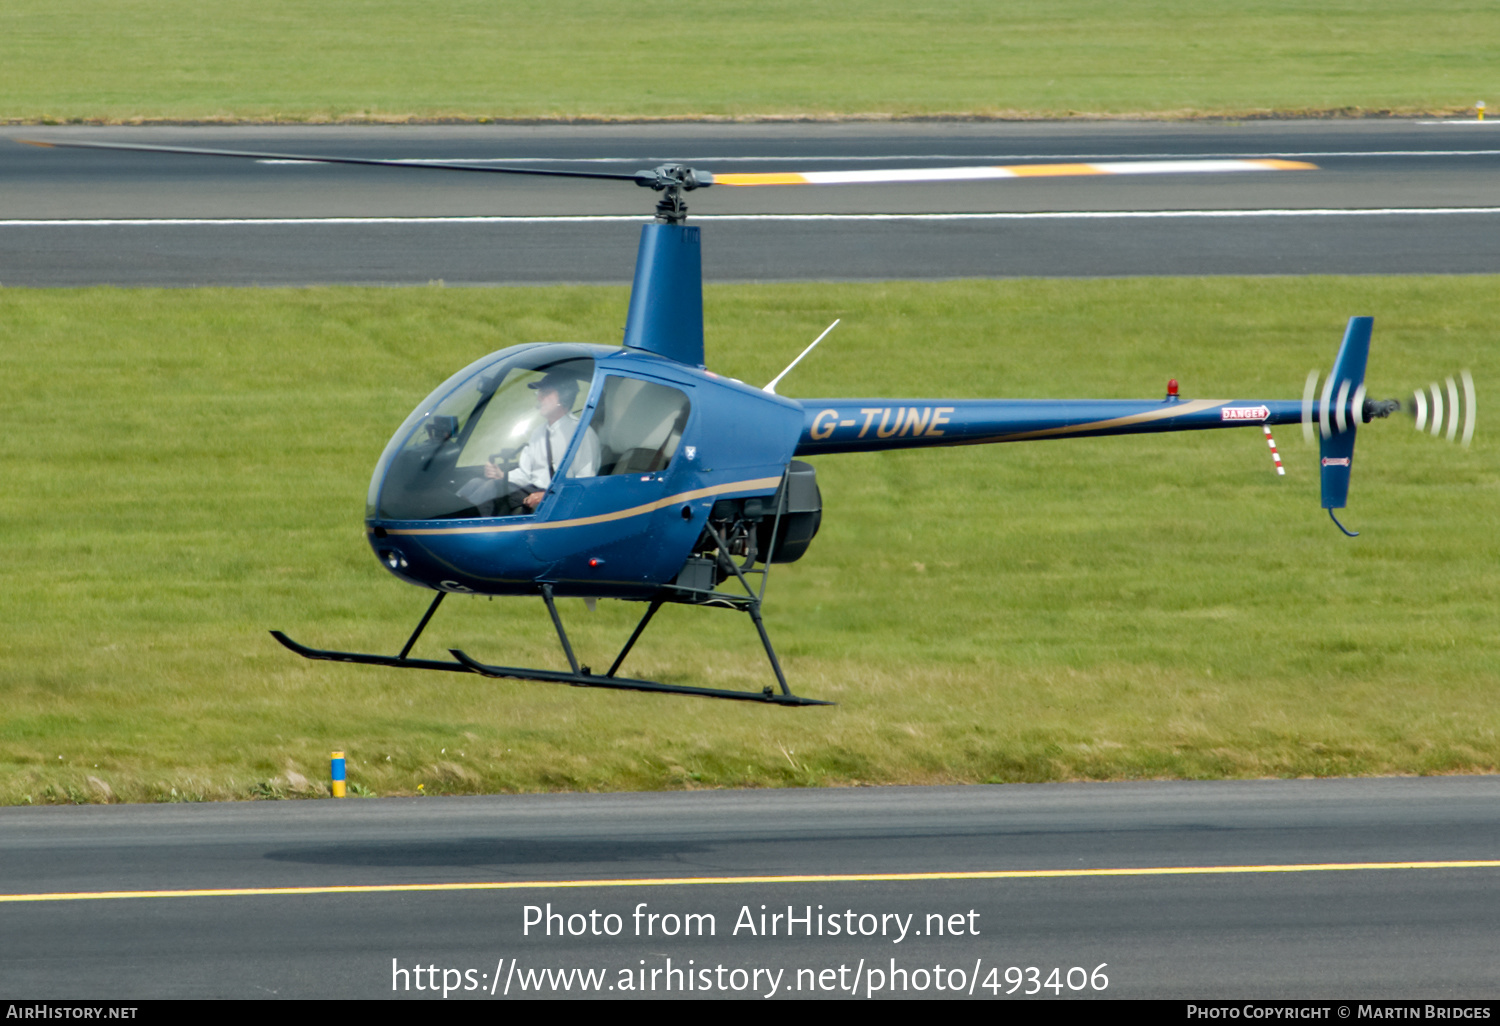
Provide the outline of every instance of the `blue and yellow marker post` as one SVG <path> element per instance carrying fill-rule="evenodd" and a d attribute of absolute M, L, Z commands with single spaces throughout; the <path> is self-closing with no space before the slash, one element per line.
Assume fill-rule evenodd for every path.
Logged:
<path fill-rule="evenodd" d="M 332 797 L 337 798 L 342 798 L 346 796 L 346 768 L 344 751 L 331 752 Z"/>

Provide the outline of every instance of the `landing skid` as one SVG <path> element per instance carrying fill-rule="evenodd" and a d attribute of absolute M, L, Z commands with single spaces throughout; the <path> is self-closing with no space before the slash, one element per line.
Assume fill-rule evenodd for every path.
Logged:
<path fill-rule="evenodd" d="M 289 650 L 307 659 L 404 668 L 473 672 L 469 667 L 458 662 L 407 658 L 392 656 L 313 649 L 297 643 L 279 630 L 271 630 L 272 636 Z"/>
<path fill-rule="evenodd" d="M 570 673 L 498 666 L 481 663 L 459 650 L 451 650 L 456 659 L 471 671 L 492 678 L 505 678 L 567 684 L 574 686 L 663 693 L 759 702 L 793 706 L 828 705 L 833 703 L 790 695 L 778 695 L 768 686 L 763 692 L 748 692 L 702 688 L 611 676 L 594 675 L 586 672 Z"/>
<path fill-rule="evenodd" d="M 458 649 L 450 650 L 456 659 L 448 661 L 407 658 L 409 653 L 447 593 L 439 592 L 398 656 L 313 649 L 299 644 L 277 629 L 270 632 L 277 641 L 294 653 L 309 659 L 392 667 L 474 673 L 488 677 L 565 684 L 578 687 L 592 687 L 760 702 L 790 706 L 830 705 L 834 703 L 800 697 L 790 693 L 758 614 L 758 601 L 752 614 L 781 686 L 780 695 L 769 685 L 759 692 L 703 688 L 614 676 L 616 672 L 664 600 L 654 600 L 606 674 L 598 675 L 578 663 L 557 611 L 551 586 L 543 585 L 542 594 L 573 672 L 564 672 L 493 665 L 479 662 Z"/>
<path fill-rule="evenodd" d="M 405 668 L 440 670 L 459 672 L 473 672 L 468 667 L 456 662 L 406 658 L 445 597 L 447 592 L 438 593 L 398 656 L 391 656 L 312 649 L 295 642 L 278 629 L 270 632 L 277 641 L 293 652 L 309 659 Z"/>

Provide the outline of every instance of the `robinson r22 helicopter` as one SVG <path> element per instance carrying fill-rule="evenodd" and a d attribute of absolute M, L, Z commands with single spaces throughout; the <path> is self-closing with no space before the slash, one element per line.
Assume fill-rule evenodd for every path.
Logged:
<path fill-rule="evenodd" d="M 624 181 L 659 192 L 654 221 L 643 225 L 622 345 L 533 342 L 485 355 L 441 384 L 407 417 L 386 446 L 371 477 L 365 519 L 368 541 L 382 565 L 400 579 L 436 593 L 416 628 L 395 656 L 312 649 L 275 630 L 276 640 L 305 658 L 569 684 L 798 705 L 829 704 L 792 694 L 760 615 L 770 565 L 801 559 L 817 533 L 823 510 L 813 467 L 798 457 L 823 454 L 1300 423 L 1320 437 L 1322 506 L 1346 535 L 1334 512 L 1347 502 L 1357 425 L 1396 412 L 1399 401 L 1367 399 L 1364 382 L 1373 318 L 1353 317 L 1319 396 L 1313 374 L 1301 400 L 1181 399 L 1173 381 L 1164 400 L 789 399 L 774 392 L 784 373 L 762 389 L 715 374 L 705 366 L 699 227 L 686 225 L 685 194 L 705 187 L 974 179 L 1048 175 L 1301 169 L 1312 165 L 1270 160 L 919 169 L 789 174 L 714 174 L 673 163 L 629 174 L 98 143 L 39 142 L 43 145 Z M 728 608 L 749 614 L 779 685 L 756 692 L 701 688 L 618 676 L 622 663 L 665 603 Z M 447 595 L 541 596 L 570 666 L 568 672 L 492 665 L 451 649 L 452 661 L 411 658 L 410 652 Z M 608 669 L 599 674 L 577 660 L 554 601 L 568 596 L 644 601 L 647 610 Z M 525 460 L 546 462 L 545 484 L 528 494 L 514 482 Z M 1474 389 L 1465 375 L 1465 442 L 1473 431 Z M 1460 402 L 1449 379 L 1449 439 L 1457 430 Z M 1433 434 L 1443 420 L 1442 394 L 1433 386 Z M 1421 430 L 1428 405 L 1420 391 L 1414 397 Z"/>

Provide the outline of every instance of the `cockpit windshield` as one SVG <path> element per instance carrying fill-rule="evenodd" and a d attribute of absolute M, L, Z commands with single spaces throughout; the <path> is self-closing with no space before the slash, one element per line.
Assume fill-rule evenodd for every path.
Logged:
<path fill-rule="evenodd" d="M 410 415 L 387 447 L 372 479 L 366 515 L 378 519 L 419 520 L 530 514 L 556 474 L 564 471 L 570 451 L 578 477 L 596 473 L 599 446 L 591 428 L 573 445 L 594 374 L 594 359 L 588 347 L 550 344 L 513 347 L 480 360 L 444 383 Z"/>

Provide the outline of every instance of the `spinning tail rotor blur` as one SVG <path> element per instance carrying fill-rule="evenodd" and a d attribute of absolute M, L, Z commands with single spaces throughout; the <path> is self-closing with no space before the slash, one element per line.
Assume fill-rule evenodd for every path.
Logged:
<path fill-rule="evenodd" d="M 1410 406 L 1417 432 L 1429 431 L 1434 438 L 1443 436 L 1446 422 L 1446 438 L 1450 443 L 1458 439 L 1465 448 L 1471 444 L 1477 418 L 1475 386 L 1470 372 L 1466 370 L 1460 372 L 1461 387 L 1450 374 L 1446 379 L 1444 389 L 1434 380 L 1427 389 L 1414 390 Z M 1462 433 L 1460 438 L 1460 421 L 1462 421 Z"/>

